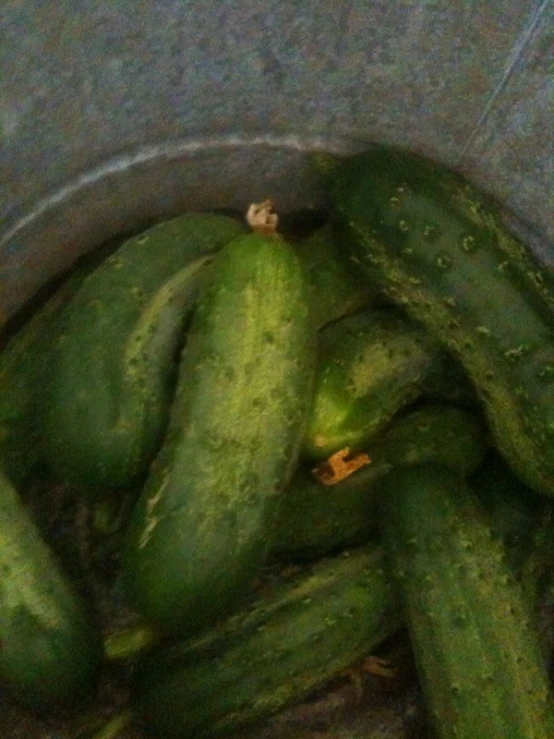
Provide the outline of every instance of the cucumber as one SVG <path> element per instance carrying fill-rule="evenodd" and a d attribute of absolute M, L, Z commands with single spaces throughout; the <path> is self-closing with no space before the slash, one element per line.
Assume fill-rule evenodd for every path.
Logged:
<path fill-rule="evenodd" d="M 377 533 L 378 481 L 395 467 L 432 461 L 444 464 L 464 476 L 474 472 L 482 459 L 486 449 L 487 441 L 483 425 L 469 412 L 452 406 L 430 405 L 413 410 L 395 420 L 365 448 L 372 462 L 334 486 L 327 486 L 318 481 L 304 466 L 297 471 L 285 493 L 277 524 L 272 553 L 275 558 L 301 560 L 313 558 L 347 547 L 363 543 Z"/>
<path fill-rule="evenodd" d="M 540 497 L 519 480 L 496 451 L 491 449 L 480 466 L 468 480 L 489 514 L 491 528 L 495 536 L 502 541 L 510 555 L 510 564 L 515 572 L 520 572 L 531 549 L 535 533 L 544 508 L 544 498 Z"/>
<path fill-rule="evenodd" d="M 141 719 L 149 732 L 164 739 L 206 738 L 227 735 L 264 719 L 290 704 L 299 701 L 359 660 L 399 628 L 398 606 L 384 575 L 381 548 L 372 546 L 327 560 L 320 560 L 311 567 L 273 582 L 266 580 L 257 593 L 244 603 L 241 611 L 217 628 L 194 641 L 177 642 L 150 652 L 139 662 L 133 675 L 132 702 L 136 716 Z"/>
<path fill-rule="evenodd" d="M 39 380 L 43 365 L 56 338 L 57 324 L 56 318 L 63 306 L 73 295 L 84 278 L 86 272 L 78 271 L 59 287 L 4 344 L 0 353 L 0 458 L 4 472 L 17 487 L 24 485 L 34 470 L 39 468 L 42 462 L 37 421 L 37 415 L 40 404 Z"/>
<path fill-rule="evenodd" d="M 448 400 L 452 399 L 452 385 L 468 388 L 465 377 L 438 344 L 427 335 L 426 331 L 408 321 L 391 309 L 369 309 L 328 326 L 319 335 L 320 350 L 316 374 L 313 400 L 303 452 L 304 456 L 314 459 L 326 458 L 335 452 L 344 448 L 359 449 L 384 427 L 397 412 L 421 396 L 425 389 L 437 399 L 441 394 L 441 377 L 446 379 Z"/>
<path fill-rule="evenodd" d="M 87 606 L 58 567 L 50 550 L 41 538 L 37 529 L 8 478 L 0 471 L 0 681 L 18 701 L 29 708 L 44 711 L 54 704 L 69 703 L 89 696 L 94 687 L 102 654 L 102 643 L 99 630 Z"/>
<path fill-rule="evenodd" d="M 381 481 L 383 543 L 389 552 L 391 575 L 395 577 L 404 606 L 404 614 L 409 630 L 419 677 L 440 739 L 550 739 L 554 734 L 554 712 L 548 677 L 544 667 L 536 633 L 532 627 L 529 607 L 505 560 L 504 548 L 491 532 L 486 511 L 461 477 L 444 467 L 428 464 L 393 471 Z"/>
<path fill-rule="evenodd" d="M 176 374 L 175 355 L 182 343 L 187 321 L 197 296 L 199 282 L 214 252 L 245 229 L 238 220 L 213 214 L 187 214 L 170 221 L 159 224 L 124 243 L 88 277 L 61 316 L 60 336 L 46 365 L 42 396 L 41 431 L 46 459 L 60 478 L 94 497 L 112 489 L 130 487 L 140 479 L 159 446 L 165 429 Z"/>
<path fill-rule="evenodd" d="M 551 500 L 537 494 L 517 478 L 496 450 L 490 450 L 480 466 L 468 480 L 489 514 L 491 528 L 494 534 L 505 546 L 508 563 L 522 587 L 529 603 L 540 621 L 540 611 L 545 593 L 550 585 L 554 571 L 554 509 Z"/>
<path fill-rule="evenodd" d="M 333 223 L 341 233 L 358 269 L 363 268 L 372 284 L 378 284 L 388 298 L 398 303 L 458 357 L 481 399 L 498 448 L 519 477 L 534 489 L 550 497 L 554 493 L 554 282 L 535 260 L 530 252 L 505 228 L 495 203 L 461 177 L 444 167 L 413 154 L 383 146 L 377 147 L 348 159 L 329 174 L 329 190 Z"/>
<path fill-rule="evenodd" d="M 315 363 L 315 331 L 310 317 L 308 291 L 298 259 L 289 245 L 278 235 L 247 234 L 230 242 L 214 259 L 209 280 L 196 309 L 181 362 L 177 389 L 168 431 L 132 515 L 123 549 L 124 582 L 131 602 L 149 623 L 168 633 L 190 633 L 226 615 L 256 574 L 270 545 L 270 533 L 284 489 L 296 465 L 305 428 Z"/>
<path fill-rule="evenodd" d="M 305 271 L 311 295 L 312 316 L 317 329 L 346 316 L 357 312 L 363 308 L 378 302 L 378 295 L 365 280 L 353 270 L 330 225 L 324 225 L 294 246 L 295 250 Z"/>

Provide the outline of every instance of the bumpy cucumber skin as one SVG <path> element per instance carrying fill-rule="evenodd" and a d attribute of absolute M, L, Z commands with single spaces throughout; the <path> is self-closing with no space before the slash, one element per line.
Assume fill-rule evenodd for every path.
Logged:
<path fill-rule="evenodd" d="M 304 434 L 315 363 L 315 332 L 310 318 L 308 291 L 298 259 L 289 245 L 280 236 L 249 234 L 228 244 L 211 264 L 211 278 L 197 306 L 182 357 L 176 395 L 166 438 L 132 515 L 124 549 L 124 577 L 131 600 L 147 620 L 166 632 L 189 633 L 227 614 L 232 604 L 239 599 L 256 573 L 270 545 L 270 534 L 284 488 L 296 464 Z"/>
<path fill-rule="evenodd" d="M 273 584 L 269 582 L 229 620 L 196 641 L 179 643 L 154 651 L 143 659 L 134 674 L 133 697 L 137 715 L 143 718 L 149 732 L 165 739 L 206 738 L 223 736 L 266 718 L 287 705 L 297 702 L 360 659 L 399 627 L 398 605 L 384 575 L 382 551 L 378 546 L 372 546 L 319 562 L 310 568 Z"/>
<path fill-rule="evenodd" d="M 213 214 L 187 214 L 156 226 L 126 242 L 88 277 L 61 316 L 60 336 L 53 350 L 45 372 L 41 424 L 45 455 L 54 471 L 63 479 L 94 496 L 114 488 L 126 487 L 136 482 L 144 472 L 160 444 L 166 424 L 175 380 L 175 354 L 180 347 L 187 322 L 195 302 L 204 267 L 218 249 L 244 231 L 245 227 L 235 219 Z"/>
<path fill-rule="evenodd" d="M 316 328 L 320 329 L 330 323 L 357 312 L 363 308 L 378 302 L 379 297 L 364 278 L 351 269 L 347 254 L 340 244 L 331 226 L 325 225 L 315 231 L 302 241 L 295 245 L 295 250 L 305 271 L 311 295 L 311 311 Z"/>
<path fill-rule="evenodd" d="M 530 624 L 530 612 L 521 589 L 514 579 L 505 560 L 504 549 L 491 533 L 486 513 L 461 477 L 441 466 L 421 465 L 394 471 L 381 481 L 383 542 L 390 555 L 390 572 L 396 578 L 410 634 L 419 675 L 440 739 L 548 739 L 554 735 L 554 713 L 548 678 L 544 668 L 536 634 Z"/>
<path fill-rule="evenodd" d="M 379 146 L 345 161 L 334 173 L 329 184 L 332 216 L 358 264 L 389 298 L 399 303 L 458 357 L 483 402 L 498 447 L 518 475 L 537 491 L 554 496 L 554 300 L 551 280 L 521 243 L 505 229 L 493 203 L 463 178 L 443 167 L 406 152 Z"/>
<path fill-rule="evenodd" d="M 364 448 L 372 462 L 334 486 L 325 486 L 303 467 L 298 469 L 284 495 L 271 554 L 277 559 L 307 560 L 368 541 L 378 530 L 378 481 L 394 468 L 426 462 L 441 463 L 465 477 L 474 472 L 485 454 L 488 442 L 483 424 L 469 412 L 452 406 L 430 405 L 416 409 L 395 420 Z"/>
<path fill-rule="evenodd" d="M 532 544 L 546 500 L 535 493 L 516 477 L 496 450 L 491 450 L 481 465 L 469 479 L 470 485 L 475 491 L 489 515 L 491 528 L 495 536 L 502 541 L 510 556 L 510 564 L 515 572 L 519 572 L 532 548 Z"/>
<path fill-rule="evenodd" d="M 0 473 L 0 624 L 0 680 L 4 681 L 9 692 L 22 704 L 41 711 L 54 704 L 68 703 L 89 695 L 93 689 L 102 655 L 102 646 L 100 632 L 89 611 L 59 569 L 49 549 L 43 541 L 13 487 L 4 474 Z"/>
<path fill-rule="evenodd" d="M 554 570 L 554 509 L 551 500 L 537 494 L 517 478 L 501 456 L 494 450 L 490 450 L 483 462 L 470 478 L 469 482 L 488 512 L 492 533 L 504 543 L 508 563 L 521 584 L 528 602 L 537 615 L 537 619 L 542 632 L 544 619 L 541 610 L 546 593 L 551 583 Z"/>
<path fill-rule="evenodd" d="M 448 380 L 450 395 L 451 377 L 457 375 L 461 385 L 465 385 L 465 379 L 439 345 L 427 335 L 426 331 L 406 320 L 391 309 L 368 309 L 328 326 L 319 335 L 319 353 L 312 404 L 303 452 L 304 456 L 314 459 L 322 459 L 345 447 L 359 449 L 385 426 L 396 413 L 422 395 L 425 389 L 431 390 L 428 378 L 434 377 L 434 397 L 440 396 L 441 376 Z"/>

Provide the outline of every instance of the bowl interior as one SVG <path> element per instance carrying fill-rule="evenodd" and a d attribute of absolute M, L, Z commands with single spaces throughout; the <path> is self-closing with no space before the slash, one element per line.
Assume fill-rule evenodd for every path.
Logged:
<path fill-rule="evenodd" d="M 345 154 L 362 150 L 369 142 L 352 139 L 332 137 L 305 137 L 292 135 L 231 136 L 173 141 L 123 154 L 90 171 L 84 172 L 60 189 L 37 203 L 17 222 L 0 232 L 0 326 L 56 275 L 70 268 L 77 259 L 114 237 L 135 232 L 155 222 L 191 210 L 229 209 L 244 212 L 249 204 L 271 198 L 279 212 L 325 208 L 325 197 L 317 177 L 309 162 L 309 154 L 317 150 Z M 529 227 L 506 213 L 512 227 L 519 231 L 538 254 L 548 260 L 549 248 Z"/>

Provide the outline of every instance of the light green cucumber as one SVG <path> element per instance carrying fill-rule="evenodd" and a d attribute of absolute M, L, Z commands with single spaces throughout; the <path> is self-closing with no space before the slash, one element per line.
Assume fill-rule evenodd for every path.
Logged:
<path fill-rule="evenodd" d="M 88 277 L 60 316 L 60 334 L 43 373 L 41 429 L 45 457 L 59 477 L 96 497 L 108 490 L 130 486 L 141 478 L 158 448 L 165 429 L 176 376 L 176 355 L 182 346 L 185 331 L 205 267 L 219 248 L 245 230 L 238 220 L 213 214 L 188 214 L 158 225 L 124 243 Z"/>
<path fill-rule="evenodd" d="M 123 550 L 123 576 L 130 600 L 147 622 L 163 631 L 180 634 L 193 632 L 228 614 L 255 576 L 271 544 L 271 534 L 283 491 L 295 468 L 305 430 L 315 362 L 315 331 L 310 317 L 308 287 L 294 250 L 278 235 L 249 234 L 231 241 L 216 257 L 210 268 L 210 277 L 198 303 L 181 360 L 177 390 L 166 437 L 132 515 Z"/>
<path fill-rule="evenodd" d="M 546 268 L 541 267 L 528 249 L 505 227 L 496 204 L 464 178 L 442 166 L 414 154 L 384 146 L 378 146 L 345 160 L 328 175 L 332 218 L 352 256 L 354 269 L 364 269 L 372 286 L 377 283 L 388 297 L 399 304 L 459 359 L 482 402 L 498 448 L 519 477 L 532 488 L 548 496 L 554 495 L 554 281 Z"/>
<path fill-rule="evenodd" d="M 88 605 L 84 603 L 58 565 L 12 485 L 4 474 L 0 474 L 0 681 L 17 700 L 29 708 L 44 712 L 55 704 L 63 704 L 89 697 L 94 689 L 102 654 L 100 632 Z"/>
<path fill-rule="evenodd" d="M 467 394 L 467 380 L 452 360 L 424 330 L 408 321 L 391 309 L 368 309 L 328 326 L 319 334 L 319 353 L 313 399 L 303 451 L 305 456 L 314 459 L 326 458 L 342 448 L 359 449 L 384 428 L 395 414 L 426 392 L 436 398 L 441 398 L 442 377 L 445 381 L 447 399 L 452 399 L 452 386 L 458 386 Z"/>
<path fill-rule="evenodd" d="M 383 543 L 389 553 L 391 574 L 396 580 L 403 604 L 419 677 L 440 739 L 550 739 L 554 734 L 554 715 L 552 695 L 529 606 L 505 559 L 505 549 L 491 532 L 487 512 L 460 476 L 442 466 L 426 464 L 393 471 L 380 482 Z"/>

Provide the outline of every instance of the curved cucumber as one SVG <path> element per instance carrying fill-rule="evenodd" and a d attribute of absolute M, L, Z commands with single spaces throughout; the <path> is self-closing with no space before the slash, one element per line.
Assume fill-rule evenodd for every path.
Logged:
<path fill-rule="evenodd" d="M 419 675 L 440 739 L 469 739 L 477 736 L 489 739 L 546 739 L 554 736 L 554 712 L 548 677 L 545 671 L 536 633 L 532 630 L 529 607 L 504 558 L 504 549 L 491 533 L 486 513 L 461 477 L 441 466 L 421 465 L 394 471 L 381 481 L 383 542 L 390 554 L 391 574 L 396 578 L 410 634 Z"/>
<path fill-rule="evenodd" d="M 14 335 L 10 337 L 0 352 L 0 454 L 4 471 L 15 485 L 22 485 L 41 462 L 40 436 L 37 420 L 38 409 L 40 405 L 40 377 L 42 368 L 57 337 L 58 326 L 57 317 L 59 313 L 78 288 L 85 276 L 84 270 L 80 270 L 68 278 L 45 303 L 41 305 Z"/>
<path fill-rule="evenodd" d="M 464 476 L 471 474 L 477 467 L 485 452 L 487 441 L 482 424 L 471 413 L 455 407 L 438 405 L 418 408 L 395 420 L 365 448 L 372 462 L 334 486 L 326 486 L 317 480 L 311 472 L 303 468 L 297 471 L 284 495 L 273 546 L 272 553 L 276 558 L 309 559 L 367 541 L 377 530 L 378 481 L 395 467 L 427 462 L 441 463 Z"/>
<path fill-rule="evenodd" d="M 226 735 L 263 719 L 292 703 L 297 702 L 363 657 L 399 627 L 398 606 L 384 575 L 381 548 L 372 546 L 319 562 L 298 574 L 266 583 L 236 615 L 211 632 L 193 642 L 176 643 L 147 654 L 134 672 L 133 701 L 137 716 L 143 719 L 148 730 L 163 739 L 207 738 Z"/>
<path fill-rule="evenodd" d="M 303 452 L 312 459 L 325 458 L 345 447 L 359 449 L 384 427 L 397 412 L 421 396 L 425 391 L 440 398 L 442 377 L 447 385 L 447 392 L 451 397 L 453 384 L 466 389 L 467 382 L 464 376 L 436 342 L 422 329 L 405 320 L 391 309 L 370 309 L 327 326 L 319 335 L 320 351 L 316 372 L 314 395 Z"/>
<path fill-rule="evenodd" d="M 351 269 L 347 255 L 337 239 L 331 226 L 327 225 L 316 230 L 302 241 L 295 245 L 295 250 L 305 271 L 310 291 L 312 315 L 317 329 L 375 303 L 378 299 L 377 291 L 371 289 L 366 280 Z"/>
<path fill-rule="evenodd" d="M 134 483 L 145 471 L 160 443 L 166 424 L 176 371 L 175 355 L 181 346 L 187 321 L 197 296 L 199 282 L 212 253 L 243 231 L 243 225 L 234 219 L 213 214 L 188 214 L 156 226 L 126 242 L 88 277 L 61 316 L 60 336 L 49 359 L 44 377 L 42 431 L 45 455 L 54 471 L 64 480 L 93 494 Z"/>
<path fill-rule="evenodd" d="M 333 219 L 341 230 L 357 264 L 364 268 L 370 280 L 379 284 L 387 296 L 400 304 L 458 357 L 481 398 L 499 450 L 520 477 L 539 492 L 554 496 L 554 294 L 552 280 L 514 236 L 504 227 L 494 204 L 462 177 L 441 166 L 409 153 L 380 146 L 346 160 L 330 176 L 330 195 Z"/>
<path fill-rule="evenodd" d="M 191 632 L 226 615 L 256 574 L 271 543 L 269 536 L 283 490 L 296 464 L 304 432 L 315 361 L 315 334 L 310 317 L 308 293 L 301 267 L 291 247 L 280 236 L 250 234 L 232 241 L 219 253 L 210 268 L 211 276 L 194 314 L 180 368 L 177 392 L 166 437 L 132 516 L 123 553 L 124 578 L 131 600 L 147 621 L 165 631 L 177 633 Z"/>
<path fill-rule="evenodd" d="M 102 645 L 99 630 L 93 622 L 88 609 L 63 575 L 8 479 L 0 472 L 0 679 L 11 693 L 23 704 L 34 709 L 44 710 L 54 703 L 65 703 L 91 694 L 102 656 Z"/>

